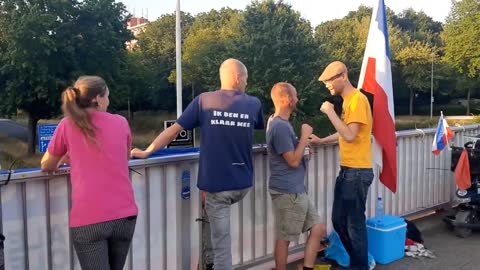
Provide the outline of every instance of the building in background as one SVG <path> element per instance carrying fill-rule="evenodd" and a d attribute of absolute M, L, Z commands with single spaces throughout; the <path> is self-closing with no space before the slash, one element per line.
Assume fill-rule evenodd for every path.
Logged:
<path fill-rule="evenodd" d="M 148 19 L 147 19 L 142 16 L 143 17 L 137 18 L 139 17 L 133 17 L 128 21 L 127 25 L 127 29 L 131 31 L 133 33 L 134 37 L 136 37 L 141 33 L 145 31 L 146 26 L 150 23 Z M 131 51 L 135 50 L 138 46 L 138 41 L 137 39 L 133 39 L 133 40 L 126 42 L 127 49 Z"/>

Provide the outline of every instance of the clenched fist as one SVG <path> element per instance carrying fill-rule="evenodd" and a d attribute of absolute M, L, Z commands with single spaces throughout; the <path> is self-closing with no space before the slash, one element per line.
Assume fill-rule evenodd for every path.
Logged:
<path fill-rule="evenodd" d="M 305 138 L 311 137 L 309 136 L 313 133 L 313 129 L 310 125 L 306 124 L 302 124 L 301 131 L 301 136 Z"/>
<path fill-rule="evenodd" d="M 320 109 L 320 111 L 326 114 L 332 111 L 334 111 L 334 105 L 331 103 L 327 101 L 325 101 L 322 105 Z"/>

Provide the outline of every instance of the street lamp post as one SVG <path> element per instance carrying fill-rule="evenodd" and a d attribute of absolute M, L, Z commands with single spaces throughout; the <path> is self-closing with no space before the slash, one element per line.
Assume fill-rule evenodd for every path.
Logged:
<path fill-rule="evenodd" d="M 180 4 L 180 0 L 177 0 L 176 9 L 176 90 L 177 112 L 177 118 L 181 117 L 182 111 L 182 75 L 181 60 L 182 55 L 181 50 L 182 46 L 181 41 L 181 17 Z"/>
<path fill-rule="evenodd" d="M 433 104 L 434 100 L 433 93 L 433 77 L 434 63 L 434 59 L 435 55 L 436 54 L 432 53 L 431 74 L 431 93 L 430 98 L 431 96 L 430 103 L 430 119 L 434 118 L 433 117 Z"/>

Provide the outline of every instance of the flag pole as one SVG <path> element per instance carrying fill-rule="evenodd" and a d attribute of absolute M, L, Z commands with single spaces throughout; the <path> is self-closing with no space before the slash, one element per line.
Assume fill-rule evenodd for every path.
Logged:
<path fill-rule="evenodd" d="M 440 111 L 441 115 L 441 117 L 442 121 L 446 122 L 445 117 L 444 119 L 443 111 Z M 451 150 L 451 147 L 448 138 L 447 140 L 447 149 L 450 150 Z M 446 131 L 446 127 L 444 124 L 444 128 Z M 445 135 L 446 137 L 446 134 Z"/>

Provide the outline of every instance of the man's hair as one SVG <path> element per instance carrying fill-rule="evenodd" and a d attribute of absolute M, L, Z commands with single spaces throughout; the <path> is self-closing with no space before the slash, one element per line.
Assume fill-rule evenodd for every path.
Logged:
<path fill-rule="evenodd" d="M 271 94 L 273 100 L 274 95 L 277 95 L 281 97 L 286 96 L 291 96 L 292 94 L 292 89 L 295 89 L 294 86 L 289 83 L 285 82 L 281 82 L 277 83 L 272 87 Z"/>

